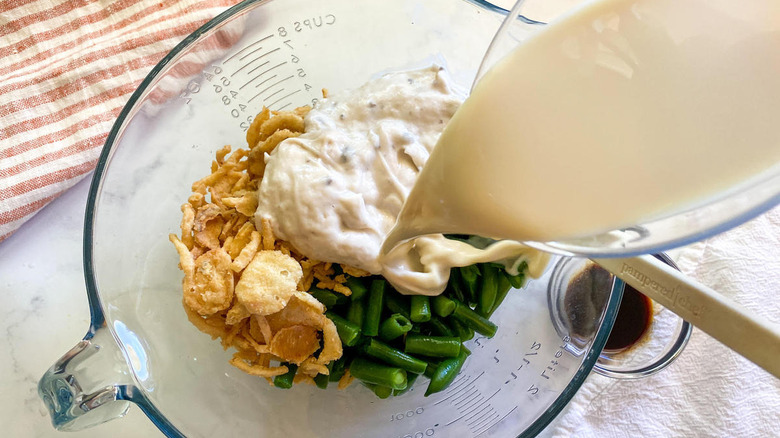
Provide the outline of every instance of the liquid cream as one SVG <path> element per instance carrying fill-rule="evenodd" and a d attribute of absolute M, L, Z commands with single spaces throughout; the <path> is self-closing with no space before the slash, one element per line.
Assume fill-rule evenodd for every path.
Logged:
<path fill-rule="evenodd" d="M 407 201 L 385 250 L 408 238 L 433 233 L 470 234 L 522 241 L 553 241 L 592 235 L 679 212 L 773 170 L 780 164 L 780 1 L 684 0 L 604 0 L 578 9 L 523 43 L 488 72 L 449 123 Z M 409 258 L 409 241 L 383 259 L 389 265 Z M 433 255 L 413 254 L 414 258 L 427 259 Z M 429 252 L 439 250 L 427 244 Z"/>

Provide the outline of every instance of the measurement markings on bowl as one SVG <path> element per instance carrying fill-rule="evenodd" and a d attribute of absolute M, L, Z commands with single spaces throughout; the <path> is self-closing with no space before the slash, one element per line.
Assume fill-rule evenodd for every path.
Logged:
<path fill-rule="evenodd" d="M 410 409 L 404 412 L 399 412 L 391 415 L 390 422 L 399 422 L 410 419 L 414 417 L 419 416 L 425 412 L 425 407 L 419 406 L 413 409 Z M 439 426 L 438 422 L 437 424 L 420 430 L 416 430 L 400 436 L 398 438 L 420 438 L 434 436 L 435 434 L 435 428 Z"/>
<path fill-rule="evenodd" d="M 477 384 L 486 372 L 482 371 L 476 376 L 462 373 L 453 383 L 450 388 L 443 393 L 444 397 L 432 404 L 434 406 L 446 403 L 457 412 L 458 416 L 445 423 L 443 427 L 459 424 L 469 430 L 474 437 L 493 425 L 502 416 L 491 402 L 501 391 L 501 387 L 487 394 Z"/>
<path fill-rule="evenodd" d="M 335 22 L 335 16 L 329 15 L 317 20 L 303 20 L 288 27 L 278 27 L 273 33 L 262 36 L 244 46 L 221 62 L 206 67 L 197 78 L 191 80 L 179 97 L 188 105 L 193 97 L 205 89 L 210 91 L 217 100 L 237 123 L 243 131 L 247 131 L 256 114 L 265 106 L 274 111 L 284 110 L 307 104 L 314 105 L 321 97 L 321 91 L 310 84 L 304 60 L 296 48 L 304 44 L 294 39 L 294 34 L 305 30 L 307 26 L 312 29 L 326 24 L 332 26 Z"/>
<path fill-rule="evenodd" d="M 295 50 L 297 44 L 287 30 L 283 27 L 279 27 L 274 34 L 267 35 L 249 44 L 227 59 L 221 64 L 227 69 L 232 69 L 230 76 L 239 85 L 237 94 L 244 102 L 244 108 L 255 102 L 245 120 L 240 123 L 241 128 L 246 131 L 259 108 L 265 106 L 273 110 L 289 109 L 294 105 L 292 97 L 303 92 L 308 92 L 314 88 L 305 82 L 306 72 Z M 231 109 L 231 115 L 237 118 L 243 115 L 237 114 Z M 314 97 L 312 103 L 317 102 Z"/>
<path fill-rule="evenodd" d="M 412 432 L 399 436 L 399 438 L 419 438 L 430 437 L 435 435 L 435 429 L 433 428 L 428 428 L 424 430 L 419 430 Z"/>
<path fill-rule="evenodd" d="M 512 402 L 517 391 L 511 387 L 521 382 L 528 387 L 521 388 L 521 393 L 525 393 L 530 403 L 535 403 L 549 386 L 548 382 L 553 376 L 570 340 L 569 336 L 563 336 L 555 347 L 544 349 L 541 341 L 533 340 L 520 350 L 520 354 L 514 352 L 512 361 L 505 360 L 500 349 L 492 350 L 490 339 L 483 337 L 476 337 L 472 349 L 484 351 L 480 354 L 489 359 L 479 374 L 473 375 L 464 370 L 432 406 L 445 405 L 457 412 L 456 416 L 442 425 L 442 428 L 455 427 L 467 429 L 473 437 L 482 435 L 522 408 Z M 528 384 L 529 372 L 533 382 Z"/>

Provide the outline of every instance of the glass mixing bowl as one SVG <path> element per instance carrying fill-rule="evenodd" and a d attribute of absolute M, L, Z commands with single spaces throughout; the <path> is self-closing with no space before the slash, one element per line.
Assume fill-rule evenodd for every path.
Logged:
<path fill-rule="evenodd" d="M 438 63 L 447 67 L 456 83 L 466 91 L 475 77 L 480 61 L 504 16 L 483 3 L 460 0 L 376 0 L 359 6 L 352 0 L 248 0 L 228 10 L 184 40 L 150 72 L 118 117 L 99 160 L 90 191 L 85 220 L 84 264 L 92 321 L 86 337 L 56 363 L 40 381 L 39 391 L 58 429 L 76 430 L 119 417 L 135 402 L 167 436 L 382 436 L 403 437 L 456 436 L 532 436 L 542 430 L 574 395 L 597 360 L 611 328 L 621 293 L 613 293 L 595 317 L 597 328 L 588 339 L 578 339 L 578 350 L 567 348 L 571 336 L 557 333 L 547 303 L 548 274 L 511 293 L 494 317 L 500 329 L 493 339 L 478 337 L 467 344 L 473 353 L 449 390 L 424 399 L 424 381 L 403 396 L 383 400 L 356 384 L 341 392 L 332 387 L 324 391 L 304 384 L 288 391 L 270 387 L 264 379 L 249 376 L 227 364 L 232 354 L 190 324 L 181 305 L 181 274 L 177 267 L 178 258 L 166 235 L 178 232 L 180 206 L 189 195 L 191 183 L 207 173 L 216 150 L 225 144 L 243 146 L 246 127 L 263 105 L 278 110 L 316 102 L 324 88 L 334 91 L 357 86 L 383 71 L 412 68 Z"/>

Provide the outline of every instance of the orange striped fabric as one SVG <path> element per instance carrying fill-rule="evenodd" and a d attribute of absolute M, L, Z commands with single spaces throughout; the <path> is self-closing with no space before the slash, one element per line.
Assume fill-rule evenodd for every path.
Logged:
<path fill-rule="evenodd" d="M 0 0 L 0 242 L 9 236 L 38 211 L 93 170 L 106 137 L 121 108 L 149 70 L 183 38 L 239 0 Z"/>

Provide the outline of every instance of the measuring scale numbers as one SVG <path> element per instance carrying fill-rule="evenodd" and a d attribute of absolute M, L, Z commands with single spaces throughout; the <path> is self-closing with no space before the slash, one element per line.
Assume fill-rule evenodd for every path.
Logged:
<path fill-rule="evenodd" d="M 337 21 L 335 14 L 325 14 L 315 17 L 294 21 L 288 26 L 279 26 L 275 32 L 258 37 L 242 46 L 222 61 L 206 67 L 198 78 L 191 80 L 179 96 L 187 105 L 196 94 L 211 93 L 237 123 L 243 131 L 247 131 L 255 116 L 264 106 L 274 111 L 289 110 L 302 105 L 314 105 L 322 96 L 322 90 L 310 84 L 305 57 L 298 49 L 308 44 L 299 38 L 299 34 L 316 31 L 336 25 Z"/>

